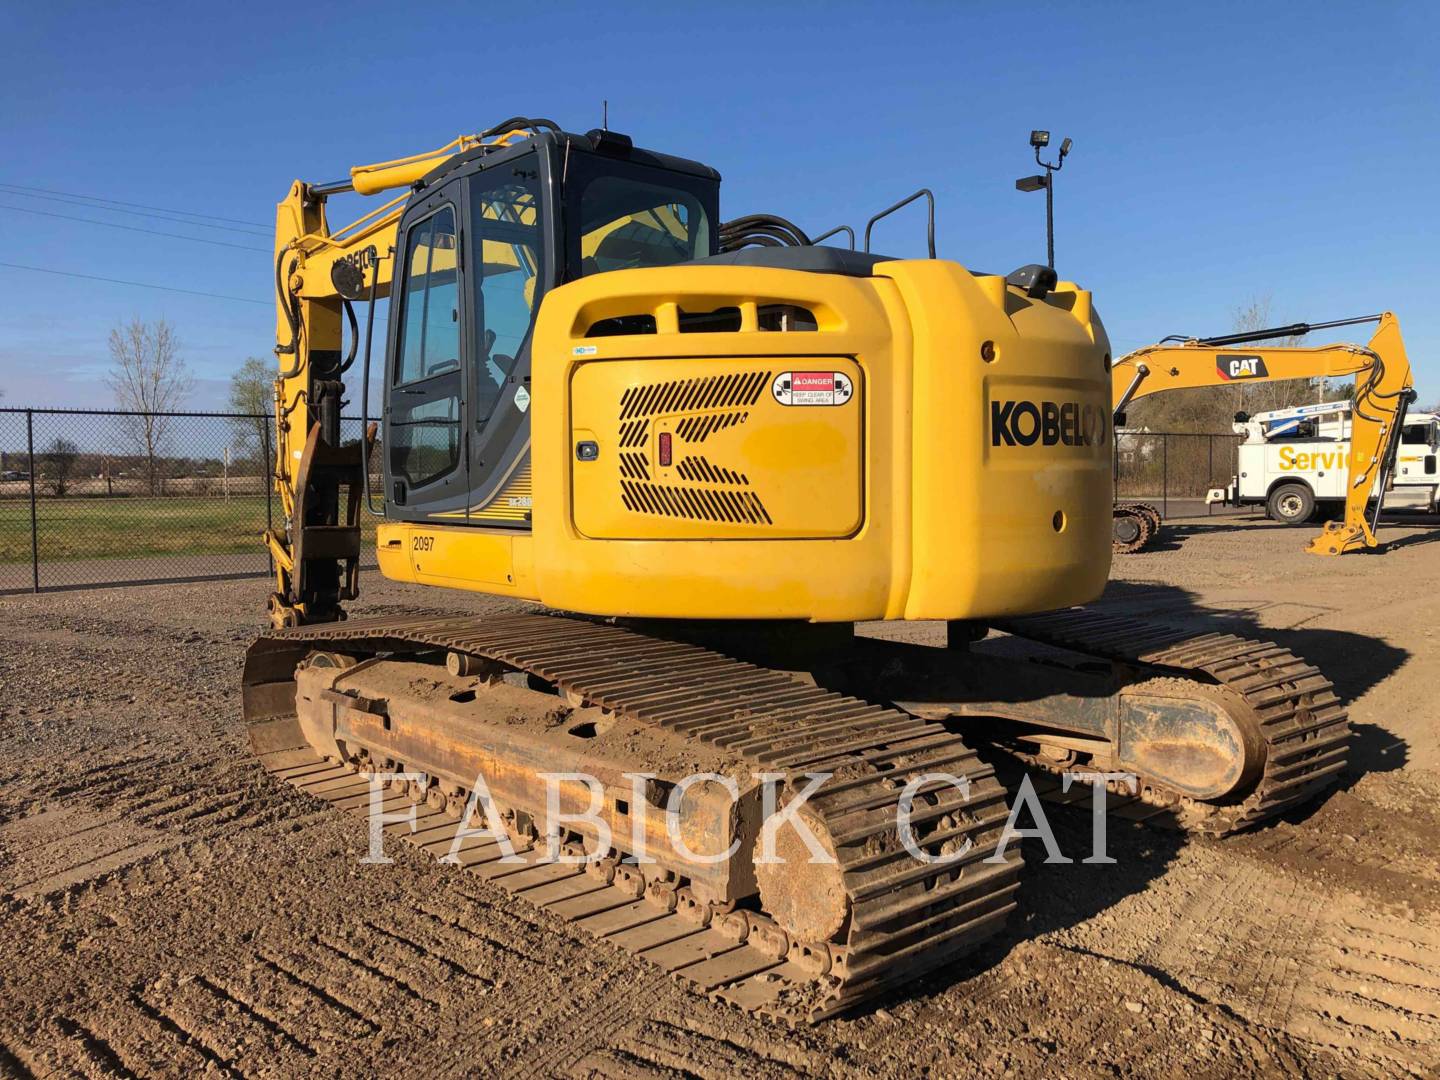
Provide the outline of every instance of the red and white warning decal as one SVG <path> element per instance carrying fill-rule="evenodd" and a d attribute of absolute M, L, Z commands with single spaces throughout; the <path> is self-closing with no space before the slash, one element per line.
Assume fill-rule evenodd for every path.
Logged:
<path fill-rule="evenodd" d="M 837 406 L 846 404 L 853 395 L 853 385 L 849 376 L 840 372 L 793 371 L 779 373 L 772 384 L 773 397 L 781 404 L 787 406 Z"/>

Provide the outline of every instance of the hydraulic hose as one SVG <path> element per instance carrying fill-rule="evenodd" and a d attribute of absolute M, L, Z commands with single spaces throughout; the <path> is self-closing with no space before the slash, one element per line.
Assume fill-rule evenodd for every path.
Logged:
<path fill-rule="evenodd" d="M 297 353 L 299 334 L 299 319 L 293 308 L 289 294 L 283 283 L 282 268 L 288 249 L 282 249 L 277 256 L 275 270 L 275 282 L 278 304 L 289 326 L 291 337 L 286 345 L 277 345 L 275 349 L 277 356 L 292 355 Z M 297 355 L 294 363 L 280 372 L 279 377 L 285 379 L 294 377 L 300 371 L 300 361 Z M 292 273 L 298 263 L 292 263 Z"/>

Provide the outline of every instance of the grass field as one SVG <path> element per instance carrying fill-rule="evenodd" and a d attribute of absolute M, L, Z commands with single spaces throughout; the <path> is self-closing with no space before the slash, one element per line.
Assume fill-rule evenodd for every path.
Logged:
<path fill-rule="evenodd" d="M 260 496 L 207 497 L 41 498 L 36 506 L 41 562 L 77 559 L 128 558 L 169 554 L 203 555 L 263 552 L 260 536 L 266 525 L 266 499 Z M 0 500 L 0 563 L 28 562 L 31 558 L 30 511 L 27 500 Z M 373 523 L 367 523 L 366 536 L 373 535 Z"/>

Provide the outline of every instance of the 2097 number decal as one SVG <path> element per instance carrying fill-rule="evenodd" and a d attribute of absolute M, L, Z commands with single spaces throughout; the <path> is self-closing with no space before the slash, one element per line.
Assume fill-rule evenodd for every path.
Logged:
<path fill-rule="evenodd" d="M 412 537 L 412 550 L 418 552 L 429 552 L 433 550 L 435 537 L 432 535 L 416 535 Z"/>

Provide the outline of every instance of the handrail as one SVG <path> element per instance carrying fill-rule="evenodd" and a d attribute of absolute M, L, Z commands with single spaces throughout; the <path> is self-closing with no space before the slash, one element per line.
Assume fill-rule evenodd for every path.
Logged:
<path fill-rule="evenodd" d="M 855 251 L 856 237 L 855 230 L 850 226 L 841 224 L 814 238 L 811 242 L 811 246 L 818 246 L 824 240 L 841 232 L 847 233 L 849 240 L 849 250 Z"/>
<path fill-rule="evenodd" d="M 923 196 L 928 200 L 927 238 L 929 258 L 936 259 L 935 238 L 935 200 L 932 192 L 927 188 L 923 188 L 878 213 L 867 221 L 864 236 L 864 251 L 870 254 L 870 240 L 873 227 L 877 222 Z"/>
<path fill-rule="evenodd" d="M 369 438 L 369 420 L 368 411 L 374 316 L 378 293 L 380 255 L 372 247 L 367 254 L 372 273 L 366 325 L 366 335 L 362 373 L 361 416 L 361 441 L 363 472 L 363 490 L 366 509 L 372 514 L 383 516 L 384 506 L 377 510 L 374 505 L 370 479 L 372 443 Z M 392 257 L 395 250 L 391 248 L 385 257 Z"/>

